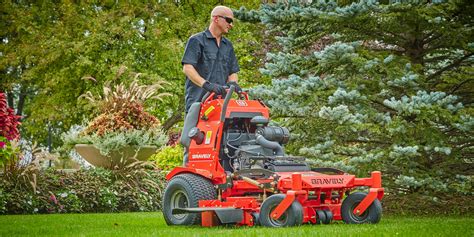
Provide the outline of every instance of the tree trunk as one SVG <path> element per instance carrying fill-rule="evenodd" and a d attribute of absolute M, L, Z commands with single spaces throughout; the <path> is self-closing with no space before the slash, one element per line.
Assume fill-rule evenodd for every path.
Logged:
<path fill-rule="evenodd" d="M 8 93 L 7 91 L 7 99 L 8 107 L 12 108 L 12 109 L 16 108 L 14 106 L 14 96 L 13 92 L 9 91 Z"/>
<path fill-rule="evenodd" d="M 417 64 L 424 65 L 424 57 L 426 52 L 425 51 L 424 46 L 421 39 L 415 38 L 410 41 L 406 42 L 405 47 L 405 53 L 410 59 L 410 60 L 413 64 Z"/>
<path fill-rule="evenodd" d="M 17 115 L 22 116 L 22 112 L 24 107 L 25 100 L 27 96 L 27 93 L 25 88 L 23 86 L 20 91 L 18 103 L 17 110 Z M 20 122 L 22 119 L 23 118 L 20 118 Z"/>
<path fill-rule="evenodd" d="M 180 104 L 177 109 L 173 113 L 164 123 L 163 125 L 163 129 L 164 131 L 168 131 L 174 125 L 179 122 L 182 121 L 183 117 L 182 115 L 184 110 L 184 104 Z"/>

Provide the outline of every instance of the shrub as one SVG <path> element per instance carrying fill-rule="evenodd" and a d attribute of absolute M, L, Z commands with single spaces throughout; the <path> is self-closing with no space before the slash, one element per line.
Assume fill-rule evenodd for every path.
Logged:
<path fill-rule="evenodd" d="M 167 146 L 165 147 L 159 152 L 155 155 L 150 158 L 150 159 L 155 161 L 157 165 L 160 169 L 168 171 L 178 166 L 182 165 L 183 161 L 183 147 L 179 145 L 175 145 L 177 146 Z"/>
<path fill-rule="evenodd" d="M 8 194 L 10 193 L 6 192 L 1 188 L 0 189 L 0 213 L 5 213 L 7 210 L 6 205 L 7 207 L 7 200 L 8 200 L 10 195 Z"/>
<path fill-rule="evenodd" d="M 146 130 L 157 127 L 161 124 L 157 118 L 145 111 L 144 104 L 147 99 L 161 99 L 169 93 L 162 93 L 158 94 L 157 90 L 163 88 L 162 84 L 166 84 L 166 81 L 158 80 L 154 85 L 138 85 L 138 76 L 141 74 L 137 74 L 132 82 L 128 87 L 122 83 L 114 87 L 108 81 L 104 86 L 103 91 L 103 95 L 95 96 L 89 91 L 79 98 L 85 98 L 98 108 L 100 113 L 89 125 L 85 130 L 83 134 L 90 135 L 94 134 L 102 136 L 109 132 L 126 131 L 135 129 L 140 130 Z"/>
<path fill-rule="evenodd" d="M 21 154 L 19 140 L 9 140 L 6 138 L 2 136 L 0 136 L 0 169 L 1 167 L 13 169 L 14 167 L 21 158 Z"/>
<path fill-rule="evenodd" d="M 120 170 L 107 170 L 100 168 L 79 170 L 74 172 L 67 172 L 50 169 L 46 170 L 40 170 L 31 166 L 20 168 L 19 172 L 0 174 L 0 213 L 11 214 L 46 213 L 72 213 L 95 212 L 119 212 L 142 211 L 155 211 L 160 210 L 162 193 L 166 181 L 160 171 L 155 169 L 151 163 L 137 162 Z"/>

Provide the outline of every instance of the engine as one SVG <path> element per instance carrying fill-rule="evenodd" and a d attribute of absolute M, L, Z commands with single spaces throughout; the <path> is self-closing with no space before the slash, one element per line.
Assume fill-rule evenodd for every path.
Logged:
<path fill-rule="evenodd" d="M 289 131 L 286 127 L 272 126 L 267 126 L 269 121 L 265 118 L 261 116 L 256 116 L 251 119 L 241 118 L 236 118 L 226 122 L 226 127 L 223 139 L 221 153 L 221 164 L 227 171 L 236 171 L 246 169 L 267 169 L 273 171 L 306 171 L 310 170 L 307 164 L 298 157 L 286 156 L 283 145 L 288 143 L 290 136 Z"/>

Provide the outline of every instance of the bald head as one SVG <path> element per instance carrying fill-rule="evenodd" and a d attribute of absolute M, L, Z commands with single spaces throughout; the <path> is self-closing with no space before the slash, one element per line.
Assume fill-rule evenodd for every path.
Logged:
<path fill-rule="evenodd" d="M 209 28 L 211 34 L 219 40 L 220 40 L 220 38 L 223 34 L 227 34 L 233 27 L 233 19 L 234 19 L 232 10 L 230 8 L 223 6 L 217 6 L 212 10 Z"/>
<path fill-rule="evenodd" d="M 221 15 L 226 16 L 233 16 L 233 13 L 231 9 L 225 6 L 217 6 L 212 10 L 211 15 L 211 22 L 213 17 L 213 16 L 217 16 Z"/>

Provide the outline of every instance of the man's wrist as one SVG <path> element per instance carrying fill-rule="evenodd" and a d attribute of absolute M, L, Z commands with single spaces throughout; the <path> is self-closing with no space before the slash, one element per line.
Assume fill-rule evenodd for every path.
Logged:
<path fill-rule="evenodd" d="M 231 85 L 238 86 L 238 83 L 235 81 L 229 81 L 226 83 L 229 87 Z"/>
<path fill-rule="evenodd" d="M 208 91 L 211 91 L 212 90 L 212 86 L 210 82 L 209 81 L 205 81 L 202 85 L 202 88 Z"/>

